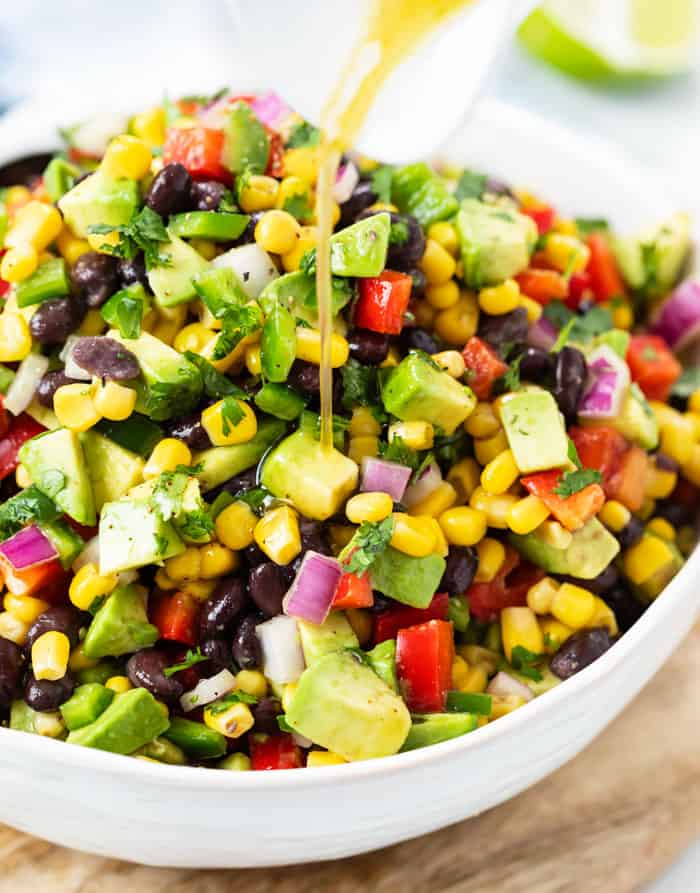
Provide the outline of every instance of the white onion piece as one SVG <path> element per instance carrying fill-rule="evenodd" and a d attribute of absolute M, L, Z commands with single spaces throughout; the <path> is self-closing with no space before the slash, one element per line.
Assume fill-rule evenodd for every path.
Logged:
<path fill-rule="evenodd" d="M 296 622 L 294 618 L 284 615 L 279 615 L 256 626 L 256 631 L 263 653 L 264 674 L 275 683 L 282 684 L 296 681 L 304 670 L 305 664 Z"/>
<path fill-rule="evenodd" d="M 349 161 L 338 169 L 336 180 L 332 192 L 333 198 L 337 203 L 341 204 L 347 201 L 351 196 L 359 181 L 359 172 L 353 161 Z"/>
<path fill-rule="evenodd" d="M 64 363 L 71 352 L 75 344 L 80 340 L 80 336 L 72 334 L 67 337 L 61 350 L 58 355 L 58 359 Z"/>
<path fill-rule="evenodd" d="M 534 696 L 529 687 L 517 679 L 507 673 L 501 671 L 491 680 L 487 688 L 487 693 L 492 695 L 501 696 L 516 696 L 521 697 L 526 701 L 532 700 Z"/>
<path fill-rule="evenodd" d="M 91 563 L 99 567 L 100 560 L 99 535 L 97 535 L 86 542 L 82 550 L 75 559 L 72 565 L 72 569 L 75 573 L 87 564 Z"/>
<path fill-rule="evenodd" d="M 405 506 L 409 509 L 429 496 L 442 482 L 442 474 L 437 463 L 432 462 L 421 474 L 418 480 L 407 488 L 402 501 Z"/>
<path fill-rule="evenodd" d="M 180 699 L 180 704 L 184 712 L 189 712 L 197 707 L 211 703 L 236 688 L 235 676 L 227 669 L 223 669 L 214 676 L 200 680 L 193 689 L 183 694 Z"/>
<path fill-rule="evenodd" d="M 31 402 L 41 379 L 48 369 L 49 365 L 49 359 L 39 354 L 31 353 L 20 364 L 4 398 L 4 407 L 16 416 L 23 412 Z"/>
<path fill-rule="evenodd" d="M 71 145 L 80 152 L 94 158 L 99 158 L 103 156 L 110 140 L 114 137 L 128 131 L 129 120 L 127 116 L 117 113 L 112 112 L 96 115 L 80 124 L 71 131 Z"/>
<path fill-rule="evenodd" d="M 212 266 L 217 268 L 222 267 L 231 269 L 236 275 L 247 297 L 251 299 L 256 299 L 265 287 L 279 275 L 274 263 L 266 251 L 255 243 L 251 243 L 239 247 L 233 248 L 218 257 L 212 262 Z"/>

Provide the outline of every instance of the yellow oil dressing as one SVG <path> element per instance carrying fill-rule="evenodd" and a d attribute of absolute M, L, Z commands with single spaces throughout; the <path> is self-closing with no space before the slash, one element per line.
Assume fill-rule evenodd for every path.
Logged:
<path fill-rule="evenodd" d="M 329 242 L 333 227 L 333 205 L 332 192 L 342 151 L 354 142 L 377 94 L 390 74 L 418 45 L 433 30 L 452 14 L 470 4 L 474 0 L 370 0 L 364 31 L 323 109 L 321 122 L 322 136 L 316 200 L 316 212 L 318 236 L 317 248 L 316 281 L 321 341 L 320 388 L 321 402 L 321 443 L 325 449 L 331 449 L 333 441 L 332 420 L 332 392 L 331 345 L 332 323 L 330 252 Z"/>

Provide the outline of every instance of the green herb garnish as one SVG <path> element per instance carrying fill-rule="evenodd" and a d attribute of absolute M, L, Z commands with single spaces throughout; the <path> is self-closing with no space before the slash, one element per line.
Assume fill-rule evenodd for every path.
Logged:
<path fill-rule="evenodd" d="M 107 224 L 97 224 L 88 227 L 88 233 L 104 235 L 116 232 L 121 237 L 115 246 L 107 242 L 100 247 L 103 252 L 126 259 L 133 259 L 139 251 L 143 251 L 147 268 L 170 265 L 171 259 L 169 255 L 160 252 L 160 243 L 169 242 L 169 237 L 162 218 L 146 205 L 142 210 L 135 215 L 128 224 L 115 226 Z"/>
<path fill-rule="evenodd" d="M 393 534 L 394 522 L 392 516 L 378 522 L 363 522 L 341 554 L 341 561 L 346 573 L 361 574 L 370 568 L 377 556 L 387 548 Z"/>
<path fill-rule="evenodd" d="M 513 648 L 511 654 L 511 664 L 514 669 L 523 676 L 534 681 L 541 681 L 543 677 L 537 666 L 544 660 L 544 655 L 534 653 L 523 646 L 519 645 Z"/>
<path fill-rule="evenodd" d="M 170 677 L 179 672 L 190 668 L 201 662 L 208 660 L 207 656 L 203 654 L 198 646 L 197 648 L 188 650 L 183 661 L 165 668 L 163 672 L 166 677 Z"/>

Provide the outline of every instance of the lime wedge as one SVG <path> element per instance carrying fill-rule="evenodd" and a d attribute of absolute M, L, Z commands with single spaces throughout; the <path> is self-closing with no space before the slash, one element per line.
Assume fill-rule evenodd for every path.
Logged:
<path fill-rule="evenodd" d="M 518 33 L 521 43 L 536 57 L 577 78 L 590 81 L 623 81 L 671 76 L 687 69 L 692 58 L 698 23 L 698 0 L 602 0 L 545 0 L 520 26 Z"/>

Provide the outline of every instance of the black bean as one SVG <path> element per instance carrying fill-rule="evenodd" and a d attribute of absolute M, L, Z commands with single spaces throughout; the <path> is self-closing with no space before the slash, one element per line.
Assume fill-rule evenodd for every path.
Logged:
<path fill-rule="evenodd" d="M 354 359 L 365 365 L 378 365 L 386 359 L 389 349 L 389 336 L 361 328 L 354 328 L 347 335 L 350 354 Z"/>
<path fill-rule="evenodd" d="M 232 662 L 231 648 L 228 642 L 223 639 L 213 638 L 200 642 L 200 648 L 201 652 L 208 657 L 214 672 L 217 672 L 223 669 L 230 669 Z"/>
<path fill-rule="evenodd" d="M 0 637 L 0 709 L 9 707 L 17 692 L 24 660 L 23 649 L 10 640 Z"/>
<path fill-rule="evenodd" d="M 154 178 L 148 190 L 145 202 L 148 207 L 162 217 L 188 210 L 191 206 L 190 193 L 192 185 L 192 180 L 189 173 L 184 166 L 178 163 L 171 163 L 164 166 Z"/>
<path fill-rule="evenodd" d="M 235 576 L 229 576 L 221 579 L 212 594 L 203 604 L 200 616 L 200 639 L 219 638 L 226 634 L 231 632 L 237 618 L 245 606 L 246 600 L 246 593 L 242 578 Z"/>
<path fill-rule="evenodd" d="M 97 377 L 119 381 L 137 378 L 140 373 L 140 366 L 137 357 L 119 342 L 106 336 L 87 336 L 79 339 L 75 344 L 71 353 L 71 357 L 79 367 Z"/>
<path fill-rule="evenodd" d="M 166 654 L 155 648 L 148 648 L 135 653 L 127 662 L 126 671 L 129 679 L 134 686 L 145 688 L 155 697 L 169 704 L 176 703 L 184 691 L 183 685 L 172 676 L 168 677 L 164 673 L 164 669 L 173 663 Z"/>
<path fill-rule="evenodd" d="M 660 470 L 675 473 L 679 473 L 679 466 L 678 462 L 666 454 L 659 451 L 654 455 L 655 465 Z"/>
<path fill-rule="evenodd" d="M 538 383 L 551 374 L 552 370 L 552 359 L 550 354 L 539 348 L 528 346 L 521 355 L 520 366 L 519 366 L 521 378 L 534 383 Z"/>
<path fill-rule="evenodd" d="M 118 271 L 121 284 L 125 287 L 137 283 L 147 288 L 149 284 L 145 264 L 145 259 L 143 253 L 140 253 L 132 259 L 121 259 L 119 262 Z"/>
<path fill-rule="evenodd" d="M 596 577 L 592 579 L 584 579 L 568 575 L 554 575 L 558 581 L 571 583 L 575 585 L 589 590 L 597 595 L 601 595 L 618 584 L 620 576 L 618 571 L 614 564 L 611 564 Z"/>
<path fill-rule="evenodd" d="M 234 495 L 250 490 L 256 486 L 257 478 L 257 470 L 255 466 L 231 478 L 225 482 L 224 487 L 227 491 Z"/>
<path fill-rule="evenodd" d="M 83 624 L 81 613 L 71 605 L 58 605 L 50 608 L 39 616 L 28 629 L 25 646 L 30 649 L 37 638 L 46 632 L 55 631 L 64 633 L 68 638 L 72 648 L 78 644 L 80 628 Z"/>
<path fill-rule="evenodd" d="M 45 374 L 40 381 L 36 391 L 35 396 L 39 403 L 44 406 L 49 408 L 53 408 L 53 398 L 55 393 L 58 388 L 68 384 L 76 383 L 76 379 L 73 379 L 66 376 L 63 370 L 55 370 Z"/>
<path fill-rule="evenodd" d="M 207 181 L 193 181 L 190 190 L 190 203 L 194 210 L 203 211 L 210 211 L 217 210 L 227 188 L 222 183 L 213 180 Z"/>
<path fill-rule="evenodd" d="M 0 503 L 3 503 L 19 492 L 21 488 L 17 484 L 15 475 L 9 475 L 0 482 Z"/>
<path fill-rule="evenodd" d="M 255 231 L 257 224 L 265 212 L 261 211 L 256 211 L 249 215 L 250 218 L 242 234 L 233 242 L 234 246 L 239 246 L 251 243 L 255 241 Z"/>
<path fill-rule="evenodd" d="M 299 528 L 302 546 L 302 553 L 308 550 L 312 550 L 325 555 L 330 555 L 331 551 L 324 537 L 322 524 L 318 521 L 302 517 L 299 521 Z"/>
<path fill-rule="evenodd" d="M 68 336 L 78 328 L 84 316 L 84 309 L 73 299 L 66 297 L 64 298 L 51 299 L 40 304 L 30 320 L 29 326 L 32 337 L 42 345 L 62 344 Z"/>
<path fill-rule="evenodd" d="M 260 564 L 269 560 L 267 555 L 262 551 L 256 543 L 252 543 L 247 547 L 245 548 L 244 553 L 247 563 L 250 568 L 258 566 Z"/>
<path fill-rule="evenodd" d="M 621 633 L 626 631 L 644 614 L 644 607 L 624 583 L 620 582 L 613 588 L 603 593 L 602 597 L 613 611 Z"/>
<path fill-rule="evenodd" d="M 433 354 L 438 352 L 440 348 L 434 337 L 424 329 L 419 327 L 405 327 L 402 331 L 400 338 L 400 343 L 403 350 L 407 352 L 411 350 L 420 350 L 429 354 Z"/>
<path fill-rule="evenodd" d="M 388 269 L 404 271 L 414 269 L 424 253 L 426 240 L 422 227 L 412 215 L 390 212 L 392 229 L 390 237 L 386 265 Z M 357 217 L 360 219 L 372 216 L 375 212 L 368 210 Z"/>
<path fill-rule="evenodd" d="M 644 523 L 638 518 L 632 515 L 629 521 L 616 535 L 622 549 L 627 549 L 641 540 L 644 532 Z"/>
<path fill-rule="evenodd" d="M 272 698 L 264 698 L 251 708 L 255 720 L 254 728 L 255 732 L 273 735 L 279 732 L 279 726 L 276 718 L 283 713 L 282 708 L 279 700 Z"/>
<path fill-rule="evenodd" d="M 657 503 L 655 510 L 655 515 L 665 518 L 673 526 L 677 528 L 693 522 L 693 514 L 686 505 L 670 499 Z"/>
<path fill-rule="evenodd" d="M 446 562 L 445 570 L 438 591 L 446 591 L 450 595 L 461 595 L 468 589 L 472 582 L 478 566 L 478 558 L 475 550 L 471 547 L 450 546 Z"/>
<path fill-rule="evenodd" d="M 296 576 L 299 567 L 304 556 L 300 554 L 299 556 L 287 565 L 278 565 L 278 569 L 286 589 L 290 587 Z"/>
<path fill-rule="evenodd" d="M 318 366 L 301 360 L 296 360 L 292 366 L 288 379 L 288 384 L 305 394 L 316 395 L 320 393 L 320 371 Z"/>
<path fill-rule="evenodd" d="M 369 609 L 372 613 L 379 614 L 388 610 L 397 604 L 393 600 L 376 591 L 373 594 L 373 604 Z"/>
<path fill-rule="evenodd" d="M 587 629 L 578 631 L 565 642 L 553 657 L 550 664 L 551 671 L 561 679 L 568 679 L 592 663 L 611 647 L 613 642 L 606 628 L 600 627 L 599 628 Z"/>
<path fill-rule="evenodd" d="M 178 418 L 169 422 L 165 427 L 169 437 L 175 438 L 182 441 L 193 450 L 198 451 L 208 449 L 212 446 L 209 436 L 201 423 L 201 413 L 196 412 Z"/>
<path fill-rule="evenodd" d="M 563 347 L 557 356 L 554 375 L 555 379 L 553 394 L 563 415 L 569 420 L 576 415 L 578 404 L 581 398 L 587 375 L 587 368 L 585 359 L 581 351 L 567 345 Z"/>
<path fill-rule="evenodd" d="M 233 637 L 232 648 L 234 661 L 242 668 L 246 669 L 260 667 L 262 663 L 262 650 L 255 629 L 259 621 L 257 615 L 249 614 L 240 621 Z"/>
<path fill-rule="evenodd" d="M 528 331 L 528 323 L 527 312 L 524 307 L 519 307 L 509 313 L 500 315 L 490 315 L 483 313 L 480 316 L 477 334 L 481 338 L 497 348 L 508 342 L 515 344 L 526 342 Z"/>
<path fill-rule="evenodd" d="M 71 271 L 71 280 L 77 292 L 82 295 L 88 307 L 95 308 L 100 307 L 119 288 L 119 264 L 116 258 L 108 254 L 91 251 L 83 254 L 78 258 Z"/>
<path fill-rule="evenodd" d="M 70 674 L 66 674 L 62 679 L 56 681 L 44 680 L 37 680 L 31 672 L 26 682 L 24 692 L 24 702 L 35 711 L 55 711 L 72 695 L 75 683 Z"/>
<path fill-rule="evenodd" d="M 424 297 L 427 281 L 425 274 L 418 268 L 407 271 L 412 278 L 411 299 Z"/>
<path fill-rule="evenodd" d="M 348 199 L 340 205 L 341 216 L 337 227 L 341 229 L 352 223 L 371 205 L 377 201 L 377 194 L 373 189 L 371 183 L 367 181 L 361 181 L 357 185 Z"/>
<path fill-rule="evenodd" d="M 266 617 L 274 617 L 282 611 L 282 601 L 287 590 L 278 567 L 274 562 L 266 561 L 251 569 L 248 578 L 248 591 L 251 599 Z"/>

